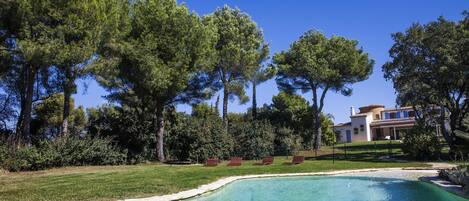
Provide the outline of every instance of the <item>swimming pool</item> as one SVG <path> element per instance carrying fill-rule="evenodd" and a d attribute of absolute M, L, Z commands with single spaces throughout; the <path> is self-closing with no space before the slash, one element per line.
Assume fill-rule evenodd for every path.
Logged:
<path fill-rule="evenodd" d="M 290 201 L 468 201 L 468 200 L 449 193 L 432 185 L 423 182 L 371 177 L 328 176 L 302 176 L 298 177 L 279 177 L 269 178 L 247 179 L 235 181 L 211 193 L 190 199 L 190 201 Z"/>

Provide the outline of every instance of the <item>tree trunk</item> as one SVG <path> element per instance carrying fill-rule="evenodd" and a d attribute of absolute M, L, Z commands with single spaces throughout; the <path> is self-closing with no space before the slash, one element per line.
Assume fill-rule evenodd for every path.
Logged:
<path fill-rule="evenodd" d="M 313 109 L 313 147 L 315 150 L 319 150 L 321 145 L 321 134 L 322 136 L 321 130 L 320 115 L 322 108 L 322 103 L 325 92 L 323 92 L 323 96 L 322 96 L 320 101 L 321 107 L 318 106 L 318 98 L 316 85 L 315 87 L 314 85 L 310 88 L 312 88 L 313 102 L 312 111 Z"/>
<path fill-rule="evenodd" d="M 13 147 L 19 148 L 19 146 L 21 143 L 22 129 L 24 114 L 24 106 L 25 104 L 23 98 L 21 98 L 20 102 L 20 113 L 17 120 L 16 126 L 16 130 L 15 135 L 12 135 L 9 141 L 10 145 Z"/>
<path fill-rule="evenodd" d="M 73 85 L 72 81 L 72 77 L 70 69 L 67 69 L 66 72 L 66 79 L 63 88 L 64 86 L 64 95 L 63 112 L 62 131 L 61 133 L 62 137 L 66 137 L 69 133 L 69 128 L 68 130 L 69 125 L 70 107 L 71 92 Z"/>
<path fill-rule="evenodd" d="M 226 130 L 227 128 L 228 130 L 228 118 L 227 113 L 229 94 L 227 87 L 227 84 L 224 84 L 223 93 L 223 122 Z"/>
<path fill-rule="evenodd" d="M 444 108 L 441 104 L 439 107 L 440 111 L 439 123 L 441 128 L 440 129 L 446 142 L 447 142 L 449 147 L 450 147 L 450 152 L 453 148 L 453 139 L 451 135 L 451 132 L 446 123 L 446 113 Z"/>
<path fill-rule="evenodd" d="M 313 143 L 313 147 L 315 150 L 319 150 L 321 146 L 321 142 L 322 134 L 320 118 L 320 114 L 317 109 L 314 108 L 314 105 L 313 108 Z"/>
<path fill-rule="evenodd" d="M 257 108 L 256 91 L 256 84 L 257 84 L 255 80 L 253 80 L 252 84 L 253 89 L 252 100 L 252 114 L 253 120 L 256 120 L 257 118 Z"/>
<path fill-rule="evenodd" d="M 164 162 L 165 161 L 164 148 L 164 107 L 161 107 L 161 106 L 157 108 L 156 119 L 156 128 L 157 148 L 157 155 L 158 159 L 160 162 Z"/>
<path fill-rule="evenodd" d="M 64 98 L 63 113 L 62 130 L 61 134 L 63 138 L 67 136 L 69 132 L 68 131 L 68 126 L 70 110 L 70 94 L 69 90 L 65 89 L 64 90 Z"/>
<path fill-rule="evenodd" d="M 19 127 L 17 127 L 17 137 L 16 141 L 17 145 L 18 146 L 23 143 L 29 143 L 30 139 L 30 126 L 31 120 L 32 104 L 34 87 L 36 72 L 36 68 L 29 66 L 29 67 L 26 71 L 26 79 L 24 95 L 24 100 L 22 100 L 23 104 L 21 106 L 21 113 L 20 111 L 21 116 L 18 121 L 19 125 Z"/>

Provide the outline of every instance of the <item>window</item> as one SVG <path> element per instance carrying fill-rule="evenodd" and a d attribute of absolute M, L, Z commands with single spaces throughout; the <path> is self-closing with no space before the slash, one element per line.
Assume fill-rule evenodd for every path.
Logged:
<path fill-rule="evenodd" d="M 364 124 L 360 125 L 360 131 L 364 131 L 364 125 L 362 125 Z"/>
<path fill-rule="evenodd" d="M 379 120 L 380 119 L 380 115 L 379 114 L 375 114 L 375 120 Z"/>
<path fill-rule="evenodd" d="M 358 134 L 358 128 L 354 128 L 354 134 Z"/>
<path fill-rule="evenodd" d="M 400 118 L 401 114 L 400 116 L 400 112 L 386 112 L 385 115 L 385 119 L 396 119 Z"/>
<path fill-rule="evenodd" d="M 408 118 L 415 117 L 415 111 L 410 110 L 408 111 L 403 111 L 403 114 L 404 118 Z"/>

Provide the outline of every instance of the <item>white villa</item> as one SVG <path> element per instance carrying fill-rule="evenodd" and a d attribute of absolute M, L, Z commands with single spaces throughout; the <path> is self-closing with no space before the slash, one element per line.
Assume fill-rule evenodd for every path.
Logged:
<path fill-rule="evenodd" d="M 346 123 L 341 123 L 334 126 L 334 131 L 341 137 L 337 138 L 339 142 L 348 142 L 367 141 L 389 139 L 400 139 L 404 133 L 402 131 L 413 127 L 415 123 L 415 112 L 412 107 L 390 108 L 391 109 L 386 108 L 382 105 L 367 105 L 369 106 L 360 107 L 358 113 L 356 113 L 354 107 L 351 107 L 350 112 L 351 121 Z"/>

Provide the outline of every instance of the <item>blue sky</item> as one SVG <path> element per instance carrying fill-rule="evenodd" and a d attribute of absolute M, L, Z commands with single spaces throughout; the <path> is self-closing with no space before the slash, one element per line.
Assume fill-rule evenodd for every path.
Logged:
<path fill-rule="evenodd" d="M 350 106 L 358 107 L 370 104 L 382 104 L 388 107 L 395 107 L 395 93 L 391 83 L 384 80 L 381 66 L 389 59 L 388 51 L 392 44 L 391 34 L 396 32 L 403 31 L 414 22 L 425 23 L 435 20 L 440 16 L 453 20 L 459 20 L 464 9 L 469 10 L 469 0 L 395 0 L 391 1 L 361 0 L 348 1 L 344 0 L 329 0 L 325 1 L 297 0 L 286 1 L 264 0 L 189 0 L 177 2 L 183 2 L 193 11 L 201 15 L 205 15 L 226 4 L 232 7 L 237 7 L 249 14 L 263 31 L 265 40 L 271 45 L 271 55 L 282 50 L 286 50 L 292 42 L 296 40 L 307 30 L 314 29 L 321 31 L 328 36 L 335 35 L 343 36 L 350 39 L 358 40 L 360 45 L 375 61 L 374 71 L 368 80 L 353 85 L 353 95 L 348 98 L 330 91 L 325 100 L 324 112 L 332 114 L 335 118 L 335 123 L 349 121 L 349 110 Z M 76 104 L 91 107 L 107 102 L 101 97 L 107 93 L 92 80 L 81 80 L 79 84 L 78 93 L 74 95 Z M 272 96 L 277 94 L 278 90 L 274 80 L 270 80 L 258 86 L 258 105 L 269 104 Z M 229 112 L 244 112 L 250 106 L 250 102 L 240 106 L 237 100 L 229 103 Z M 190 106 L 184 105 L 179 105 L 177 110 L 190 112 Z M 311 100 L 311 93 L 302 94 L 307 100 Z M 207 102 L 215 103 L 215 98 Z M 248 94 L 251 95 L 251 90 L 247 89 Z"/>

